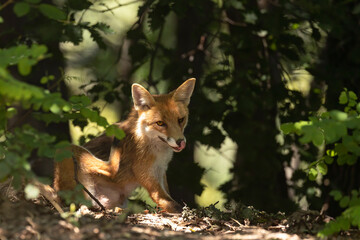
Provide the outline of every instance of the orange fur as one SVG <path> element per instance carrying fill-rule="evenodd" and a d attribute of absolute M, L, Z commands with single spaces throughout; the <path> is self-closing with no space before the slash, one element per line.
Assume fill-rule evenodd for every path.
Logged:
<path fill-rule="evenodd" d="M 124 139 L 119 141 L 113 138 L 102 135 L 89 142 L 82 147 L 73 145 L 71 149 L 78 164 L 78 178 L 83 185 L 107 208 L 122 206 L 133 189 L 138 186 L 143 186 L 149 193 L 152 199 L 164 210 L 170 212 L 177 212 L 181 210 L 181 206 L 172 199 L 170 195 L 166 178 L 166 170 L 174 152 L 180 152 L 185 146 L 185 139 L 183 132 L 188 120 L 188 106 L 194 87 L 195 79 L 189 79 L 173 92 L 161 95 L 151 95 L 148 91 L 138 84 L 133 84 L 132 92 L 134 107 L 126 120 L 116 124 L 119 128 L 123 129 L 126 135 Z M 67 159 L 55 164 L 55 170 L 54 187 L 56 191 L 71 189 L 75 188 L 74 171 L 74 164 L 72 159 Z"/>

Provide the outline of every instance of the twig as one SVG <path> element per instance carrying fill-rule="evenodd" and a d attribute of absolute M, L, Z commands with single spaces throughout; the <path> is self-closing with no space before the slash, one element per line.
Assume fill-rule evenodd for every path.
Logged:
<path fill-rule="evenodd" d="M 10 190 L 12 186 L 13 178 L 12 176 L 11 179 L 11 180 L 8 186 L 6 191 L 5 196 L 8 196 Z"/>
<path fill-rule="evenodd" d="M 56 210 L 61 214 L 65 213 L 64 212 L 60 206 L 60 205 L 56 200 L 58 196 L 57 195 L 54 191 L 55 190 L 48 185 L 43 184 L 36 180 L 35 180 L 31 183 L 38 187 L 42 196 L 49 201 Z"/>
<path fill-rule="evenodd" d="M 105 211 L 105 208 L 95 196 L 93 196 L 93 194 L 78 180 L 77 171 L 78 168 L 77 161 L 74 156 L 72 157 L 74 164 L 74 178 L 76 182 L 76 183 L 80 184 L 83 188 L 84 191 L 98 204 L 102 211 Z"/>
<path fill-rule="evenodd" d="M 233 218 L 230 219 L 232 220 L 236 223 L 241 227 L 243 226 L 239 221 Z"/>
<path fill-rule="evenodd" d="M 127 3 L 121 4 L 120 3 L 117 5 L 113 7 L 109 8 L 108 6 L 104 5 L 107 9 L 105 10 L 99 10 L 91 8 L 87 9 L 91 11 L 103 13 L 114 10 L 118 8 L 126 6 L 142 1 L 143 0 L 133 0 L 135 1 L 131 1 Z"/>
<path fill-rule="evenodd" d="M 142 12 L 141 16 L 138 16 L 138 20 L 131 26 L 130 30 L 136 29 L 135 28 L 136 26 L 140 26 L 142 23 L 145 15 L 148 11 L 150 7 L 155 0 L 146 0 L 142 7 L 146 6 L 146 9 L 143 11 Z"/>
<path fill-rule="evenodd" d="M 155 44 L 155 48 L 151 56 L 150 62 L 149 79 L 148 78 L 149 85 L 155 86 L 154 85 L 152 74 L 153 72 L 155 59 L 157 52 L 159 48 L 162 35 L 164 26 L 164 24 L 162 24 L 160 28 L 159 34 Z"/>
<path fill-rule="evenodd" d="M 4 3 L 5 4 L 0 5 L 0 11 L 6 7 L 10 4 L 14 2 L 14 0 L 9 0 Z"/>
<path fill-rule="evenodd" d="M 13 125 L 9 127 L 6 131 L 7 132 L 9 132 L 18 125 L 20 125 L 20 123 L 21 123 L 34 111 L 31 107 L 31 109 L 27 110 L 24 115 L 23 115 L 14 122 L 16 123 L 11 124 Z"/>
<path fill-rule="evenodd" d="M 237 22 L 233 20 L 226 16 L 227 17 L 225 17 L 222 19 L 219 20 L 222 22 L 224 22 L 234 26 L 245 27 L 247 26 L 247 24 L 239 22 Z"/>

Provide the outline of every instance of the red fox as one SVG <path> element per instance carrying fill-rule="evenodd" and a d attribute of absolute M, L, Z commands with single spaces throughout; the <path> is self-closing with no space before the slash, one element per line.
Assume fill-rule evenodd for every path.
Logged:
<path fill-rule="evenodd" d="M 115 124 L 125 132 L 126 136 L 121 140 L 103 135 L 93 139 L 82 147 L 73 145 L 72 148 L 73 156 L 77 164 L 77 176 L 79 180 L 100 203 L 106 208 L 111 208 L 124 206 L 128 196 L 137 186 L 143 186 L 149 193 L 154 202 L 161 208 L 168 212 L 178 212 L 182 210 L 181 206 L 170 197 L 166 176 L 166 170 L 174 152 L 180 152 L 185 148 L 186 140 L 183 132 L 188 120 L 188 106 L 195 84 L 195 78 L 187 80 L 175 90 L 168 94 L 158 95 L 151 95 L 145 88 L 138 84 L 132 84 L 132 95 L 134 106 L 127 119 Z M 73 189 L 76 185 L 73 159 L 69 158 L 55 164 L 54 188 L 56 191 Z M 97 206 L 94 200 L 92 205 Z"/>

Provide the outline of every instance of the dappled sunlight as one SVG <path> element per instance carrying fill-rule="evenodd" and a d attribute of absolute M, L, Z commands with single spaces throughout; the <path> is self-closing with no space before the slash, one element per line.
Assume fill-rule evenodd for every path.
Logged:
<path fill-rule="evenodd" d="M 125 7 L 119 7 L 120 5 L 129 3 L 129 1 L 101 1 L 101 4 L 96 4 L 89 10 L 77 13 L 75 18 L 79 21 L 92 23 L 103 22 L 110 26 L 111 32 L 102 36 L 108 43 L 117 49 L 122 44 L 127 31 L 136 21 L 136 13 L 140 2 L 131 4 Z M 94 60 L 99 52 L 98 45 L 93 40 L 88 31 L 83 31 L 83 39 L 77 46 L 70 42 L 61 43 L 61 48 L 67 61 L 67 66 L 65 72 L 65 82 L 70 90 L 71 95 L 84 94 L 94 85 L 90 84 L 81 91 L 80 86 L 88 84 L 96 78 L 92 67 L 88 67 L 89 63 Z M 117 102 L 109 104 L 103 100 L 99 100 L 91 106 L 100 108 L 101 116 L 105 117 L 109 123 L 119 122 L 122 110 Z M 90 135 L 96 136 L 103 132 L 104 128 L 98 126 L 94 123 L 89 123 L 82 132 L 79 127 L 74 127 L 70 121 L 70 132 L 74 143 L 79 143 L 78 139 L 84 134 L 85 136 Z M 109 63 L 106 67 L 110 71 L 112 67 L 117 71 L 117 65 L 113 63 Z M 113 9 L 110 11 L 107 9 Z"/>
<path fill-rule="evenodd" d="M 234 160 L 237 149 L 236 144 L 228 138 L 226 138 L 220 149 L 216 149 L 202 145 L 198 144 L 195 153 L 195 161 L 206 170 L 203 176 L 201 182 L 206 186 L 203 192 L 200 196 L 196 196 L 197 203 L 201 206 L 207 206 L 214 203 L 219 202 L 216 206 L 222 209 L 223 205 L 226 201 L 223 193 L 219 189 L 220 186 L 231 179 L 232 176 L 230 172 L 230 169 L 233 165 Z"/>
<path fill-rule="evenodd" d="M 211 205 L 215 205 L 215 207 L 221 210 L 224 210 L 224 205 L 226 202 L 227 201 L 225 195 L 221 191 L 216 188 L 210 187 L 205 180 L 202 180 L 201 183 L 205 186 L 203 191 L 201 195 L 199 196 L 196 195 L 195 198 L 196 201 L 199 206 L 204 207 Z"/>
<path fill-rule="evenodd" d="M 299 69 L 295 70 L 291 73 L 289 78 L 287 78 L 287 85 L 288 89 L 297 91 L 301 92 L 304 96 L 307 96 L 309 94 L 311 87 L 311 82 L 313 81 L 313 77 L 309 72 L 304 69 Z"/>

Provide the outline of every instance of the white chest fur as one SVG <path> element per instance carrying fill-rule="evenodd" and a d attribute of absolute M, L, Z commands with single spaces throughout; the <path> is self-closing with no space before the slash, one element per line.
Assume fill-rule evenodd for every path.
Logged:
<path fill-rule="evenodd" d="M 155 156 L 156 156 L 153 166 L 153 169 L 154 173 L 164 173 L 166 172 L 168 165 L 171 160 L 173 155 L 173 151 L 169 148 L 168 148 L 161 151 L 161 150 L 157 152 Z M 159 174 L 155 174 L 157 175 Z"/>
<path fill-rule="evenodd" d="M 156 158 L 152 167 L 151 171 L 153 175 L 153 177 L 157 178 L 162 188 L 165 189 L 164 177 L 166 173 L 168 166 L 168 165 L 171 160 L 173 155 L 173 151 L 169 148 L 165 149 L 163 149 L 157 152 L 155 156 L 156 156 Z"/>

